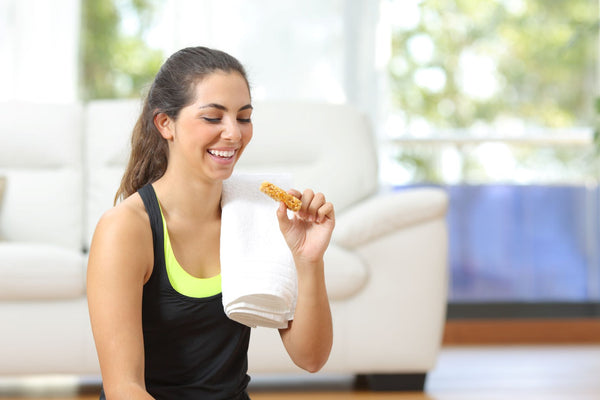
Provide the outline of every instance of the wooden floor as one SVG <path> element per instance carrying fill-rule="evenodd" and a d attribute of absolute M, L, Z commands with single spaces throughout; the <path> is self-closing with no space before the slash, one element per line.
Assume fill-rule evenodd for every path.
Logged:
<path fill-rule="evenodd" d="M 600 399 L 600 345 L 546 345 L 536 346 L 447 346 L 443 349 L 436 367 L 428 376 L 425 391 L 421 393 L 395 393 L 352 391 L 351 377 L 334 375 L 318 374 L 309 378 L 254 377 L 250 392 L 252 400 L 335 400 L 339 399 L 356 400 L 381 400 L 388 399 L 411 400 L 594 400 Z M 6 400 L 24 399 L 87 400 L 97 400 L 97 388 L 93 385 L 85 387 L 75 394 L 55 383 L 38 379 L 28 382 L 28 391 L 11 383 L 0 383 L 0 397 Z"/>

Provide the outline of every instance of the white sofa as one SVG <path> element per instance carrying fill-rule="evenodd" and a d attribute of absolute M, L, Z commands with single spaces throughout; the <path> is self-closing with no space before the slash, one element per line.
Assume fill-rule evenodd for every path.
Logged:
<path fill-rule="evenodd" d="M 384 192 L 377 185 L 377 160 L 372 131 L 366 118 L 349 106 L 301 103 L 258 103 L 254 112 L 254 138 L 240 162 L 239 170 L 251 172 L 291 172 L 297 188 L 311 187 L 324 192 L 336 206 L 337 224 L 326 261 L 326 276 L 334 322 L 334 347 L 323 373 L 355 374 L 374 389 L 422 388 L 425 374 L 434 366 L 440 346 L 445 317 L 447 285 L 447 234 L 445 218 L 448 198 L 443 190 L 431 188 Z M 94 101 L 85 105 L 3 104 L 0 108 L 0 176 L 6 176 L 6 188 L 0 211 L 0 376 L 51 374 L 97 375 L 99 370 L 88 318 L 85 291 L 86 252 L 96 223 L 102 212 L 110 207 L 127 157 L 130 132 L 141 105 L 138 100 Z M 301 371 L 289 361 L 275 329 L 253 329 L 250 350 L 250 374 L 297 374 Z"/>

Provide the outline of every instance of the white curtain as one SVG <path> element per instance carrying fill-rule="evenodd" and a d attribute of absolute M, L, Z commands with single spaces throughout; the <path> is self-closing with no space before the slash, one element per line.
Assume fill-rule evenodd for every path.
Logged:
<path fill-rule="evenodd" d="M 80 9 L 79 0 L 0 0 L 0 101 L 48 102 L 61 103 L 74 102 L 77 98 L 79 29 L 80 25 Z"/>

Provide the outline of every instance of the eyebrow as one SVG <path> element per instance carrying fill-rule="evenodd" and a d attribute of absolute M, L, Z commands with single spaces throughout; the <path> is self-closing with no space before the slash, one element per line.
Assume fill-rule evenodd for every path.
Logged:
<path fill-rule="evenodd" d="M 208 104 L 198 107 L 200 109 L 211 108 L 215 108 L 224 111 L 228 111 L 228 109 L 224 106 L 220 104 L 215 103 L 212 103 Z M 253 107 L 251 104 L 247 104 L 239 109 L 238 111 L 242 111 L 248 109 L 253 109 Z"/>

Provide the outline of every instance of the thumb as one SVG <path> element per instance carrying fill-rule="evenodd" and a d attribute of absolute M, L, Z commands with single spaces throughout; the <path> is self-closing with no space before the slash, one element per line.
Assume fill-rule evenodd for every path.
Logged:
<path fill-rule="evenodd" d="M 277 216 L 279 224 L 280 229 L 283 233 L 289 229 L 291 222 L 287 214 L 287 209 L 286 205 L 282 202 L 279 203 L 279 207 L 277 210 Z"/>

